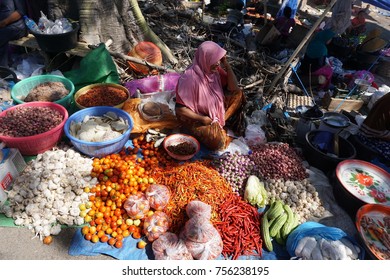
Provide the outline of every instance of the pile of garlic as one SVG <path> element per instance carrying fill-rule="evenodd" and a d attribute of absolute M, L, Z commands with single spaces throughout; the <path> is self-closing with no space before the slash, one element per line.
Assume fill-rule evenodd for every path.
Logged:
<path fill-rule="evenodd" d="M 3 211 L 7 217 L 12 217 L 16 225 L 21 226 L 25 226 L 33 231 L 41 240 L 46 236 L 59 234 L 61 230 L 61 224 L 70 226 L 75 225 L 80 225 L 84 223 L 84 219 L 79 216 L 80 212 L 79 205 L 88 201 L 88 193 L 83 192 L 85 187 L 96 185 L 97 179 L 90 176 L 92 165 L 92 159 L 85 157 L 69 148 L 53 150 L 38 155 L 36 159 L 31 161 L 26 168 L 13 184 L 12 189 L 8 192 L 9 206 L 3 208 Z"/>
<path fill-rule="evenodd" d="M 308 179 L 304 179 L 300 181 L 285 181 L 281 179 L 270 179 L 265 182 L 265 186 L 270 200 L 280 200 L 284 203 L 289 205 L 294 213 L 295 213 L 299 216 L 299 220 L 301 223 L 305 222 L 312 216 L 317 217 L 321 217 L 325 213 L 325 209 L 323 206 L 316 188 L 312 185 Z"/>

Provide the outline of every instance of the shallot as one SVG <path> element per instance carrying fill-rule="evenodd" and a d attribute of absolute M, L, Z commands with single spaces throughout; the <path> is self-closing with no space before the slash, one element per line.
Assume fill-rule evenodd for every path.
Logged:
<path fill-rule="evenodd" d="M 255 163 L 254 174 L 264 179 L 274 179 L 297 180 L 301 180 L 307 178 L 308 176 L 300 158 L 294 149 L 290 147 L 288 143 L 268 143 L 252 148 L 253 153 L 248 156 Z"/>

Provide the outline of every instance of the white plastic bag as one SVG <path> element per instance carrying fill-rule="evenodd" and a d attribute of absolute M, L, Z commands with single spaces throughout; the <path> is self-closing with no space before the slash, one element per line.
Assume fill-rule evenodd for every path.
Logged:
<path fill-rule="evenodd" d="M 265 133 L 261 128 L 259 125 L 255 124 L 250 124 L 252 125 L 248 125 L 245 132 L 245 138 L 246 142 L 250 147 L 266 143 L 267 141 Z"/>

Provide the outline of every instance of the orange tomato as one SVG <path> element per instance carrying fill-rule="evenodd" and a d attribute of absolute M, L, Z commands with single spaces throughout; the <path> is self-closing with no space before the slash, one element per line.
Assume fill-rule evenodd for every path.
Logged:
<path fill-rule="evenodd" d="M 95 235 L 92 235 L 91 241 L 94 243 L 97 243 L 99 240 L 99 238 L 97 234 L 93 234 Z"/>
<path fill-rule="evenodd" d="M 109 239 L 107 235 L 104 235 L 100 237 L 100 241 L 103 243 L 109 242 L 108 241 Z"/>
<path fill-rule="evenodd" d="M 85 235 L 89 233 L 89 226 L 84 226 L 81 231 L 83 235 Z"/>
<path fill-rule="evenodd" d="M 91 241 L 92 235 L 91 233 L 90 233 L 88 233 L 84 235 L 84 238 L 89 241 L 90 239 Z"/>
<path fill-rule="evenodd" d="M 109 245 L 114 246 L 116 242 L 116 239 L 114 238 L 109 238 L 108 243 Z"/>
<path fill-rule="evenodd" d="M 137 242 L 137 248 L 142 249 L 144 249 L 146 246 L 147 244 L 148 243 L 143 240 L 141 240 Z"/>
<path fill-rule="evenodd" d="M 123 244 L 121 240 L 118 240 L 116 241 L 114 246 L 119 249 L 120 248 L 122 248 Z"/>
<path fill-rule="evenodd" d="M 138 232 L 134 232 L 132 235 L 132 236 L 134 239 L 138 239 L 141 238 L 141 233 L 137 231 Z"/>

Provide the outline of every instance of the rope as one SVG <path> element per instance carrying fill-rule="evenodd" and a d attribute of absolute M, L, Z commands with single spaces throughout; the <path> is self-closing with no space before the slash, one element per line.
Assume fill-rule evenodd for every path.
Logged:
<path fill-rule="evenodd" d="M 301 86 L 302 86 L 303 90 L 307 97 L 310 97 L 312 99 L 312 103 L 315 104 L 314 100 L 313 99 L 309 94 L 306 89 L 297 72 L 296 69 L 299 68 L 300 64 L 299 62 L 295 68 L 291 63 L 290 66 L 293 72 L 296 76 Z"/>

